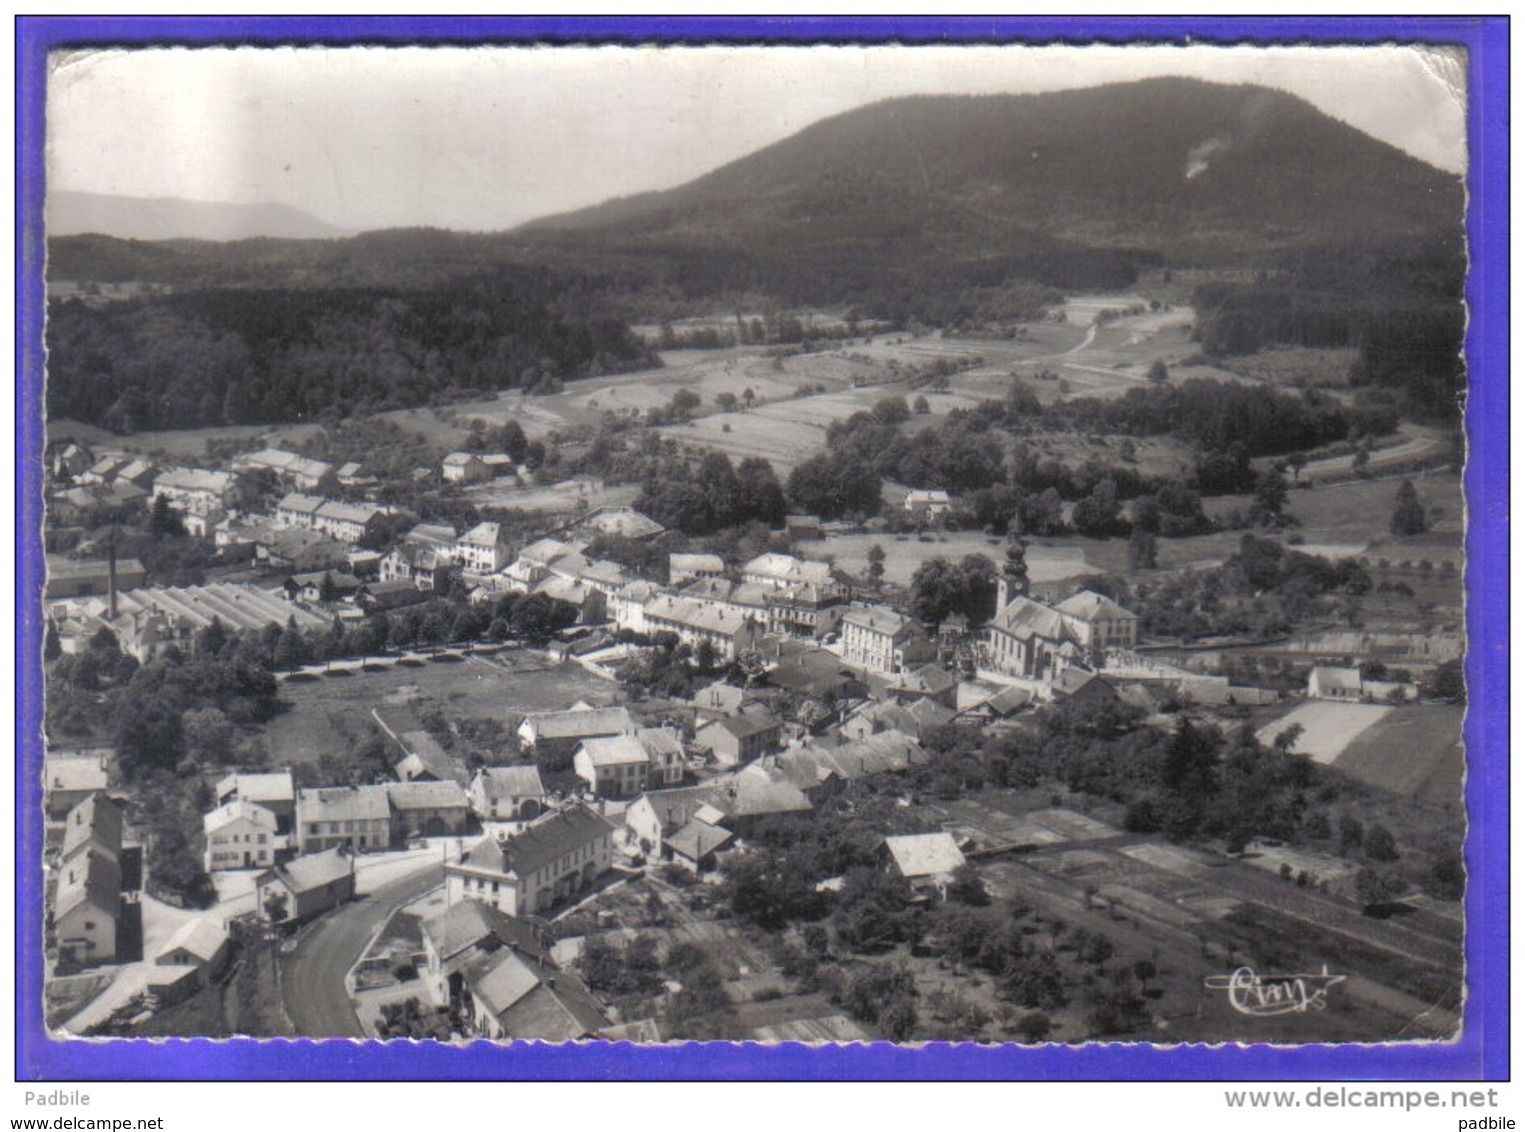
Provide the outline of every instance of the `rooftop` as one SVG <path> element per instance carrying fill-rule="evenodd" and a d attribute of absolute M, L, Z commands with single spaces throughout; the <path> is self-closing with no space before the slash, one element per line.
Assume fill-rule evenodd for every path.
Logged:
<path fill-rule="evenodd" d="M 964 857 L 952 835 L 946 832 L 886 837 L 884 843 L 901 875 L 909 879 L 947 875 L 966 863 Z"/>

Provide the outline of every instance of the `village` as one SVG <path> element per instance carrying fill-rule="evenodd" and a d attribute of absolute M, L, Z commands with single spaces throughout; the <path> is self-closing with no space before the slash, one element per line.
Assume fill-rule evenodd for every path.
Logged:
<path fill-rule="evenodd" d="M 1456 1024 L 1460 907 L 1391 867 L 1445 842 L 1449 818 L 1382 819 L 1390 805 L 1459 808 L 1460 709 L 1447 701 L 1461 638 L 1440 619 L 1355 630 L 1322 622 L 1258 641 L 1225 633 L 1191 647 L 1142 635 L 1139 615 L 1016 529 L 955 562 L 936 557 L 959 499 L 946 490 L 903 490 L 868 524 L 796 513 L 731 554 L 668 546 L 667 528 L 627 503 L 589 504 L 457 524 L 392 503 L 361 461 L 337 465 L 276 447 L 248 448 L 217 466 L 168 465 L 60 427 L 49 447 L 49 523 L 85 531 L 69 557 L 51 555 L 46 594 L 51 686 L 84 717 L 131 671 L 201 657 L 236 667 L 234 692 L 209 691 L 175 720 L 176 741 L 199 752 L 164 781 L 133 771 L 154 760 L 150 720 L 130 767 L 120 746 L 55 737 L 47 755 L 49 1024 L 72 1034 L 238 1034 L 517 1040 L 1079 1040 L 1147 1034 L 1155 1041 L 1253 1037 L 1203 979 L 1243 963 L 1337 959 L 1352 965 L 1344 1007 L 1318 1019 L 1320 1035 L 1379 1041 L 1397 1032 L 1442 1038 Z M 1258 826 L 1170 814 L 1171 797 L 1082 764 L 1150 734 L 1168 764 L 1202 732 L 1227 763 L 1239 748 L 1350 774 L 1353 785 L 1305 803 L 1310 783 L 1294 772 L 1297 815 Z M 546 482 L 509 453 L 453 450 L 410 478 L 442 494 Z M 198 580 L 173 585 L 118 548 L 119 516 L 137 513 L 162 546 L 197 546 Z M 147 781 L 189 792 L 176 834 L 142 820 Z M 174 871 L 204 876 L 155 893 L 150 879 L 175 855 Z M 850 569 L 818 548 L 865 539 Z M 248 671 L 250 657 L 267 657 L 269 686 Z M 237 713 L 237 696 L 285 706 Z"/>

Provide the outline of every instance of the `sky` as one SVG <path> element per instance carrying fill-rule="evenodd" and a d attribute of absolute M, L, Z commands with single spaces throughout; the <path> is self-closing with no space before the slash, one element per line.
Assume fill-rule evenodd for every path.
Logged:
<path fill-rule="evenodd" d="M 491 231 L 636 192 L 673 187 L 785 137 L 822 118 L 882 99 L 913 94 L 1042 92 L 1169 74 L 1277 87 L 1304 98 L 1326 112 L 1450 172 L 1466 169 L 1463 59 L 1411 47 L 1010 46 L 145 48 L 58 53 L 51 59 L 47 101 L 48 189 L 207 201 L 286 204 L 347 230 L 418 226 Z"/>

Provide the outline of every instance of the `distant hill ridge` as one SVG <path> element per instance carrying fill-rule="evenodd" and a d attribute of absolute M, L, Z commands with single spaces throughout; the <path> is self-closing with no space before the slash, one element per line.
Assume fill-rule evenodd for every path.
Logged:
<path fill-rule="evenodd" d="M 137 197 L 66 191 L 48 193 L 46 209 L 47 232 L 51 238 L 92 233 L 120 238 L 149 241 L 191 239 L 223 242 L 259 237 L 290 239 L 330 239 L 353 235 L 353 231 L 333 226 L 297 209 L 278 204 L 248 204 Z"/>

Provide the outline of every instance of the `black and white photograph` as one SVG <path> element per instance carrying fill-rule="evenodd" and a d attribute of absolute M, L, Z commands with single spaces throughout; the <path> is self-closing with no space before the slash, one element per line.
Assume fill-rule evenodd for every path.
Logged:
<path fill-rule="evenodd" d="M 40 995 L 49 1041 L 236 1037 L 485 1042 L 1442 1045 L 1460 1037 L 1467 998 L 1466 599 L 1467 53 L 1423 44 L 86 46 L 52 51 L 46 85 L 42 858 Z"/>

